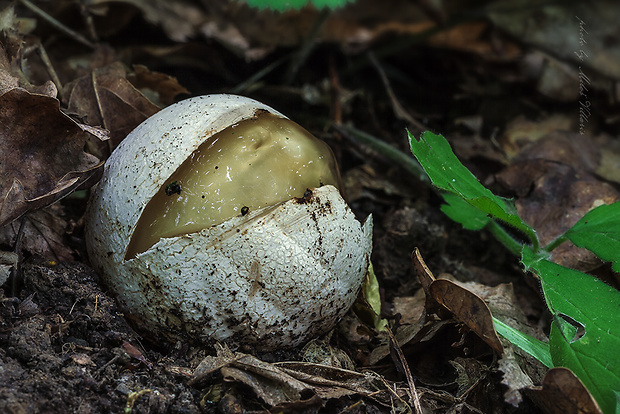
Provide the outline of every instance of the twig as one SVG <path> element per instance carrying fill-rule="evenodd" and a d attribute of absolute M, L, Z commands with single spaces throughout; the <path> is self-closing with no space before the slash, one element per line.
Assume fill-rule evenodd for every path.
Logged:
<path fill-rule="evenodd" d="M 378 71 L 392 104 L 396 117 L 409 123 L 419 130 L 417 132 L 423 131 L 428 129 L 425 125 L 415 119 L 405 110 L 396 96 L 384 71 L 373 52 L 368 53 L 371 62 Z"/>
<path fill-rule="evenodd" d="M 311 51 L 314 47 L 319 34 L 326 22 L 331 12 L 329 8 L 324 8 L 318 16 L 313 27 L 299 50 L 293 57 L 291 61 L 284 79 L 284 85 L 290 85 L 297 74 L 300 68 L 306 61 Z"/>
<path fill-rule="evenodd" d="M 386 325 L 386 330 L 390 338 L 391 347 L 395 352 L 398 359 L 398 362 L 405 374 L 413 402 L 416 413 L 421 414 L 423 413 L 418 394 L 407 362 L 401 349 L 390 328 Z"/>
<path fill-rule="evenodd" d="M 37 50 L 42 61 L 45 66 L 47 71 L 50 76 L 53 83 L 55 84 L 59 98 L 62 100 L 62 90 L 63 86 L 57 73 L 45 49 L 41 43 L 38 43 Z"/>
<path fill-rule="evenodd" d="M 95 28 L 94 21 L 92 15 L 88 10 L 87 6 L 84 3 L 84 1 L 80 1 L 80 11 L 85 20 L 86 26 L 88 28 L 88 32 L 90 37 L 93 41 L 98 42 L 99 38 Z"/>
<path fill-rule="evenodd" d="M 288 57 L 283 57 L 271 63 L 255 73 L 249 78 L 228 91 L 228 93 L 236 94 L 241 93 L 247 90 L 250 86 L 258 81 L 271 72 L 283 63 Z"/>
<path fill-rule="evenodd" d="M 94 49 L 95 45 L 80 34 L 69 28 L 32 3 L 28 0 L 20 0 L 21 3 L 28 8 L 33 12 L 59 30 L 64 33 L 71 37 L 77 41 L 89 47 Z"/>
<path fill-rule="evenodd" d="M 21 251 L 21 246 L 24 233 L 25 224 L 27 219 L 25 214 L 21 219 L 19 228 L 16 237 L 14 248 L 14 252 L 17 256 L 17 263 L 13 268 L 11 272 L 10 276 L 12 280 L 12 295 L 16 295 L 17 291 L 17 281 L 21 273 L 21 266 L 23 258 Z"/>
<path fill-rule="evenodd" d="M 341 89 L 338 74 L 334 62 L 333 55 L 330 55 L 329 62 L 329 71 L 331 98 L 332 118 L 335 124 L 339 125 L 342 124 L 342 116 L 341 93 Z"/>
<path fill-rule="evenodd" d="M 91 80 L 95 97 L 95 100 L 97 104 L 97 109 L 100 115 L 103 128 L 109 131 L 110 130 L 107 125 L 106 119 L 100 99 L 98 91 L 97 83 L 97 79 L 95 71 L 91 71 Z M 107 147 L 109 152 L 108 155 L 112 153 L 113 149 L 114 149 L 112 139 L 106 140 Z"/>

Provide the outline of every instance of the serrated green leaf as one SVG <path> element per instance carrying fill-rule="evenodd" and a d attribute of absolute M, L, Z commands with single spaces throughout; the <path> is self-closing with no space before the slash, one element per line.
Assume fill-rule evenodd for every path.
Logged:
<path fill-rule="evenodd" d="M 300 9 L 308 4 L 312 4 L 317 8 L 325 8 L 325 7 L 333 9 L 338 8 L 343 6 L 351 0 L 245 0 L 249 5 L 261 9 L 269 8 L 273 10 L 282 11 L 294 9 Z"/>
<path fill-rule="evenodd" d="M 549 341 L 551 355 L 554 365 L 567 367 L 575 373 L 589 390 L 605 413 L 614 413 L 616 405 L 615 392 L 620 391 L 620 292 L 590 275 L 552 263 L 526 246 L 523 251 L 522 261 L 526 268 L 535 272 L 540 278 L 546 302 L 554 317 Z M 570 324 L 562 319 L 560 315 L 566 315 L 583 326 L 586 332 L 576 340 Z"/>
<path fill-rule="evenodd" d="M 591 251 L 604 260 L 612 262 L 613 271 L 620 272 L 620 202 L 608 205 L 602 205 L 590 211 L 586 214 L 570 229 L 563 235 L 573 242 L 576 246 L 585 248 Z"/>
<path fill-rule="evenodd" d="M 468 203 L 458 195 L 451 193 L 445 193 L 441 195 L 447 203 L 441 206 L 441 211 L 454 221 L 461 224 L 466 230 L 481 230 L 489 223 L 490 217 L 484 212 Z"/>
<path fill-rule="evenodd" d="M 495 328 L 498 334 L 507 339 L 512 344 L 537 359 L 543 364 L 549 368 L 553 367 L 553 364 L 549 348 L 549 344 L 545 343 L 510 326 L 502 322 L 494 317 L 493 319 Z"/>
<path fill-rule="evenodd" d="M 504 222 L 526 234 L 537 249 L 538 241 L 535 231 L 517 215 L 512 201 L 495 195 L 481 184 L 477 179 L 456 157 L 446 139 L 442 136 L 427 132 L 423 133 L 419 141 L 410 133 L 408 133 L 412 152 L 427 173 L 434 185 L 445 191 L 458 195 L 471 205 L 494 218 Z"/>

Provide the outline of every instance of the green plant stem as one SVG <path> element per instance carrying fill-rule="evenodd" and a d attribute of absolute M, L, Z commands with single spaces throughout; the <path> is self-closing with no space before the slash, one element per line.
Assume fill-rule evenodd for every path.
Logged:
<path fill-rule="evenodd" d="M 350 126 L 333 124 L 333 127 L 345 136 L 370 148 L 389 160 L 402 167 L 418 179 L 427 184 L 431 184 L 431 180 L 416 159 L 408 155 L 389 144 L 371 135 Z M 502 227 L 496 222 L 492 220 L 485 227 L 506 247 L 517 256 L 521 255 L 523 244 L 515 239 Z M 533 250 L 536 251 L 540 248 L 538 239 L 533 229 L 521 229 L 528 237 L 531 241 Z"/>
<path fill-rule="evenodd" d="M 492 233 L 495 238 L 499 241 L 514 254 L 517 256 L 521 255 L 523 244 L 518 241 L 511 236 L 506 230 L 495 221 L 492 220 L 484 227 Z"/>
<path fill-rule="evenodd" d="M 370 148 L 389 160 L 400 166 L 406 170 L 421 181 L 427 184 L 432 184 L 429 178 L 419 163 L 412 156 L 408 155 L 389 144 L 371 135 L 350 126 L 344 125 L 338 125 L 334 124 L 333 127 L 345 136 Z"/>
<path fill-rule="evenodd" d="M 567 239 L 563 234 L 562 236 L 558 237 L 551 242 L 543 248 L 545 251 L 550 252 L 564 242 L 568 240 Z"/>

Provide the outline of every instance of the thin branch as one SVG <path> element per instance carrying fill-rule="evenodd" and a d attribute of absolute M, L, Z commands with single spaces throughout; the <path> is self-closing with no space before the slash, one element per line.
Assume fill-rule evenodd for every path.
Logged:
<path fill-rule="evenodd" d="M 413 405 L 417 414 L 421 414 L 423 413 L 419 397 L 408 364 L 404 355 L 390 328 L 386 326 L 386 330 L 390 338 L 391 347 L 395 352 L 397 356 L 399 363 L 405 375 L 413 401 Z"/>
<path fill-rule="evenodd" d="M 371 62 L 375 67 L 379 74 L 393 106 L 395 116 L 399 119 L 406 121 L 416 128 L 418 132 L 423 131 L 429 128 L 411 116 L 404 108 L 396 96 L 393 90 L 385 72 L 372 51 L 368 53 Z"/>
<path fill-rule="evenodd" d="M 302 65 L 306 62 L 309 55 L 316 43 L 316 40 L 331 13 L 330 8 L 324 8 L 318 16 L 313 27 L 299 50 L 293 57 L 291 61 L 284 79 L 284 85 L 290 85 L 294 79 Z"/>
<path fill-rule="evenodd" d="M 63 24 L 38 7 L 28 0 L 20 0 L 20 2 L 34 13 L 40 17 L 45 20 L 57 29 L 69 36 L 75 40 L 93 49 L 95 48 L 95 45 L 83 36 Z"/>

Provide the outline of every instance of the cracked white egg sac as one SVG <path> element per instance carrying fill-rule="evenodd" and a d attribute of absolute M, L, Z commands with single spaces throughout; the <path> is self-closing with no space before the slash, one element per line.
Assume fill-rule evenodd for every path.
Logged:
<path fill-rule="evenodd" d="M 90 260 L 127 315 L 141 331 L 156 339 L 160 337 L 206 343 L 225 342 L 234 347 L 245 344 L 264 350 L 296 346 L 329 331 L 346 313 L 358 295 L 368 266 L 372 245 L 372 221 L 370 216 L 363 224 L 357 220 L 340 193 L 341 183 L 334 157 L 327 145 L 273 109 L 252 99 L 230 95 L 208 95 L 179 102 L 152 116 L 130 133 L 107 161 L 102 179 L 93 190 L 86 215 L 86 241 Z"/>

